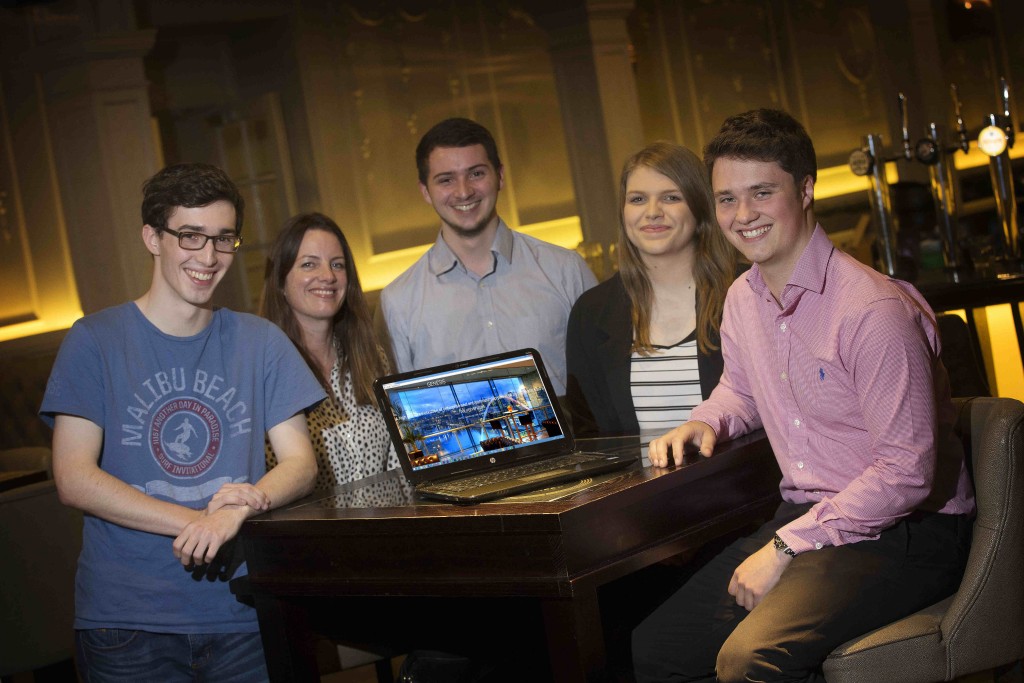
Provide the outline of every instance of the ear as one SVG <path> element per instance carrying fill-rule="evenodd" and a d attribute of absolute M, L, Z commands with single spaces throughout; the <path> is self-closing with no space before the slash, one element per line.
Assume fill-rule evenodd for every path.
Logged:
<path fill-rule="evenodd" d="M 433 204 L 427 187 L 422 181 L 419 186 L 422 196 L 425 202 L 429 204 Z"/>
<path fill-rule="evenodd" d="M 152 255 L 156 256 L 160 254 L 160 232 L 148 224 L 147 224 L 142 227 L 142 235 L 143 241 L 147 249 Z"/>
<path fill-rule="evenodd" d="M 815 180 L 809 175 L 804 178 L 801 188 L 802 196 L 802 206 L 805 211 L 812 206 L 813 202 L 814 194 Z"/>
<path fill-rule="evenodd" d="M 502 166 L 497 169 L 497 174 L 499 179 L 498 188 L 499 191 L 503 189 L 504 185 L 504 167 Z"/>

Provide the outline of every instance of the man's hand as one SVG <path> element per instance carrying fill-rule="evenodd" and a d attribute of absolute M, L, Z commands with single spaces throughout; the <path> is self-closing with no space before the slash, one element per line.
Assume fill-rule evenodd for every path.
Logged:
<path fill-rule="evenodd" d="M 793 557 L 775 548 L 773 543 L 768 543 L 739 565 L 731 578 L 727 591 L 736 598 L 736 603 L 751 611 L 776 584 Z"/>
<path fill-rule="evenodd" d="M 247 506 L 258 512 L 269 510 L 271 502 L 267 494 L 252 484 L 246 483 L 225 483 L 211 498 L 206 509 L 207 514 L 212 513 L 226 505 Z"/>
<path fill-rule="evenodd" d="M 711 426 L 701 421 L 692 420 L 683 424 L 664 435 L 655 439 L 650 442 L 648 452 L 651 464 L 657 467 L 668 467 L 668 452 L 671 447 L 673 461 L 677 466 L 683 463 L 685 445 L 689 443 L 699 448 L 701 455 L 708 458 L 712 455 L 717 436 Z"/>
<path fill-rule="evenodd" d="M 208 564 L 214 560 L 219 549 L 237 534 L 243 522 L 251 513 L 252 509 L 244 505 L 221 506 L 214 512 L 204 511 L 199 518 L 188 524 L 172 544 L 174 555 L 184 566 Z"/>

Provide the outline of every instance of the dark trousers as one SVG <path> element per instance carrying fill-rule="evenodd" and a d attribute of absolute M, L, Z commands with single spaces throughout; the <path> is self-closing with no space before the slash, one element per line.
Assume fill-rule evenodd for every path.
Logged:
<path fill-rule="evenodd" d="M 802 553 L 793 559 L 775 586 L 750 613 L 726 591 L 734 570 L 749 556 L 771 541 L 776 530 L 807 511 L 811 506 L 782 503 L 774 518 L 752 535 L 735 542 L 708 563 L 635 629 L 632 636 L 634 666 L 638 683 L 661 681 L 821 681 L 820 665 L 834 648 L 849 640 L 923 608 L 952 594 L 959 586 L 970 545 L 971 521 L 963 516 L 917 512 L 882 533 L 878 539 Z"/>

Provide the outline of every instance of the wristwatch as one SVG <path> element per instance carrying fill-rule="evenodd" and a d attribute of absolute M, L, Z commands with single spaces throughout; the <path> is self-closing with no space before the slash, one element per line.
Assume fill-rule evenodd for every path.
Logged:
<path fill-rule="evenodd" d="M 788 546 L 778 534 L 775 534 L 773 538 L 773 544 L 775 549 L 781 551 L 787 555 L 795 557 L 796 553 Z"/>

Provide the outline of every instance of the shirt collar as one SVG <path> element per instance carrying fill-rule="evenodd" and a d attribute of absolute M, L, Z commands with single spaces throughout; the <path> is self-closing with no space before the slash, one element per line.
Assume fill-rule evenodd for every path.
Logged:
<path fill-rule="evenodd" d="M 812 235 L 791 276 L 787 286 L 793 286 L 817 293 L 821 293 L 824 288 L 827 266 L 834 250 L 834 246 L 821 226 L 817 224 Z"/>
<path fill-rule="evenodd" d="M 834 250 L 834 246 L 820 224 L 816 224 L 811 237 L 782 292 L 782 306 L 786 307 L 787 294 L 794 288 L 820 293 L 824 290 L 827 266 Z M 764 281 L 757 264 L 754 264 L 748 272 L 747 283 L 758 296 L 764 296 L 767 290 L 767 285 Z"/>
<path fill-rule="evenodd" d="M 428 263 L 430 272 L 434 275 L 439 276 L 450 271 L 458 265 L 462 265 L 458 258 L 443 239 L 441 231 L 440 230 L 434 244 L 428 252 Z M 513 233 L 499 216 L 497 230 L 491 248 L 492 253 L 502 256 L 506 262 L 511 263 L 513 251 Z"/>

